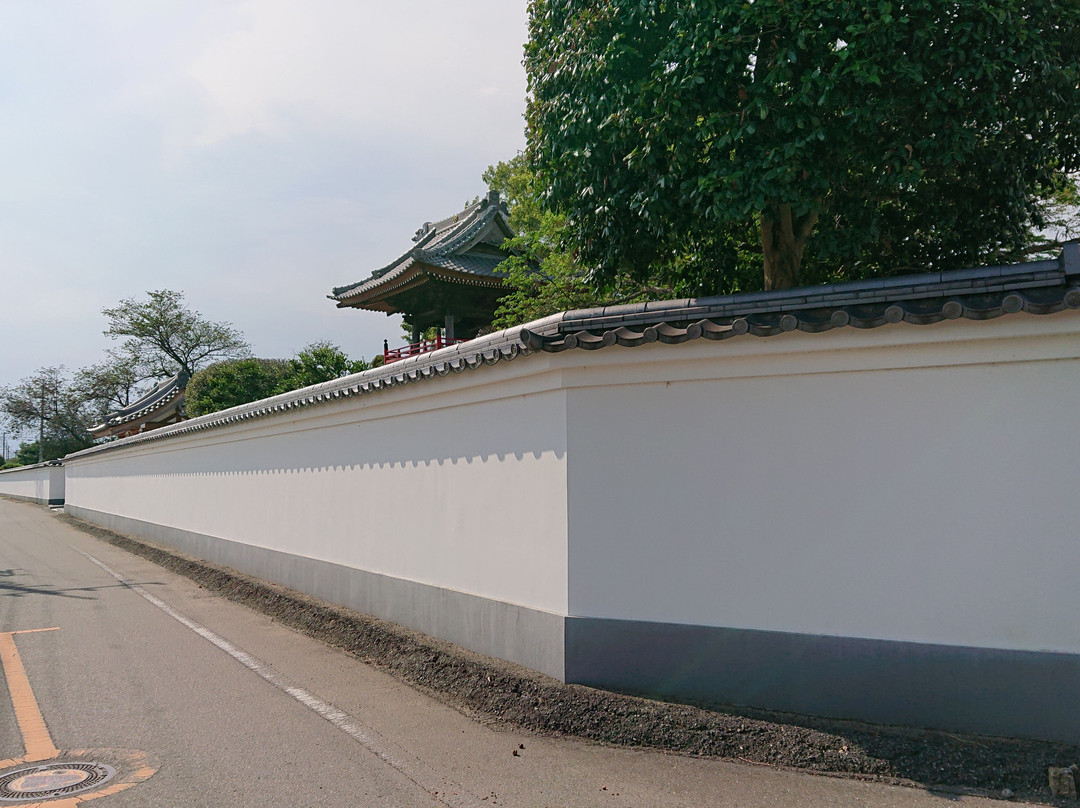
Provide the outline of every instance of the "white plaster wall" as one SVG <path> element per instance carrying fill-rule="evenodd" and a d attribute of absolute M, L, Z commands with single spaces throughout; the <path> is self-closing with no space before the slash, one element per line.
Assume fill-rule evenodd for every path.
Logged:
<path fill-rule="evenodd" d="M 8 470 L 0 472 L 0 493 L 11 496 L 46 504 L 51 500 L 64 499 L 64 469 L 58 466 L 33 465 L 26 467 Z"/>
<path fill-rule="evenodd" d="M 1080 404 L 1080 316 L 1068 313 L 922 326 L 899 325 L 862 332 L 849 328 L 812 336 L 795 333 L 774 338 L 573 353 L 582 370 L 568 377 L 569 612 L 575 615 L 1000 648 L 1080 652 L 1076 583 L 1080 560 L 1080 432 L 1073 427 Z"/>
<path fill-rule="evenodd" d="M 1021 650 L 1080 652 L 1074 573 L 1080 566 L 1079 436 L 1071 423 L 1080 402 L 1080 313 L 1060 314 L 804 334 L 540 355 L 283 415 L 67 460 L 69 504 L 561 614 Z"/>
<path fill-rule="evenodd" d="M 560 614 L 566 611 L 565 393 L 535 380 L 522 386 L 523 362 L 517 362 L 251 422 L 70 460 L 67 504 L 303 556 Z"/>

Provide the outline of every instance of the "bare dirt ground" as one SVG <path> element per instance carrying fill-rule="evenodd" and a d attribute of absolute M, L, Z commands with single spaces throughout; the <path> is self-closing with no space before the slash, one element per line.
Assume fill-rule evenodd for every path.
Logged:
<path fill-rule="evenodd" d="M 968 736 L 719 706 L 670 703 L 564 683 L 513 664 L 476 654 L 403 627 L 358 613 L 59 514 L 60 519 L 96 537 L 185 576 L 209 590 L 246 605 L 391 674 L 482 722 L 498 723 L 551 735 L 570 735 L 606 744 L 648 747 L 686 755 L 726 758 L 823 774 L 913 785 L 935 789 L 1066 805 L 1050 796 L 1046 769 L 1080 762 L 1080 746 L 1025 740 Z"/>

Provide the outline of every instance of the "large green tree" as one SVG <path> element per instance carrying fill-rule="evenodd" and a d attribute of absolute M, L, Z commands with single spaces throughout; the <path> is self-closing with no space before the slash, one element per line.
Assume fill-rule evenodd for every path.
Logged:
<path fill-rule="evenodd" d="M 527 114 L 530 156 L 541 172 L 550 206 L 568 214 L 567 234 L 599 281 L 621 273 L 647 279 L 670 266 L 681 245 L 718 233 L 737 238 L 749 226 L 758 237 L 766 288 L 785 288 L 808 279 L 804 265 L 841 267 L 850 275 L 906 267 L 943 267 L 1017 254 L 1043 219 L 1043 202 L 1064 173 L 1080 168 L 1080 3 L 1055 0 L 900 0 L 857 3 L 837 0 L 531 0 L 526 64 L 531 98 Z"/>
<path fill-rule="evenodd" d="M 248 344 L 241 333 L 229 323 L 211 321 L 186 306 L 183 293 L 169 290 L 147 291 L 145 300 L 124 299 L 114 307 L 101 310 L 109 321 L 104 334 L 114 339 L 123 339 L 123 350 L 136 356 L 145 375 L 156 378 L 166 378 L 180 371 L 192 376 L 197 370 L 210 362 L 247 356 L 250 352 Z"/>

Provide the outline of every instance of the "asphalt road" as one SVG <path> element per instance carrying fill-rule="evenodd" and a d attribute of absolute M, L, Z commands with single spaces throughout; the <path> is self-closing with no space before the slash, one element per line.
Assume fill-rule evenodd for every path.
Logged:
<path fill-rule="evenodd" d="M 580 808 L 638 806 L 875 806 L 1016 805 L 879 784 L 810 775 L 733 762 L 694 759 L 648 751 L 609 748 L 568 739 L 536 736 L 483 725 L 344 654 L 208 592 L 189 581 L 60 523 L 46 508 L 0 498 L 0 643 L 5 687 L 0 688 L 0 774 L 40 766 L 86 763 L 110 767 L 114 774 L 100 786 L 40 803 L 55 808 L 70 808 L 85 799 L 92 807 L 147 806 L 495 806 Z M 26 779 L 13 781 L 20 794 L 38 794 L 42 784 Z M 51 785 L 88 776 L 68 768 Z"/>

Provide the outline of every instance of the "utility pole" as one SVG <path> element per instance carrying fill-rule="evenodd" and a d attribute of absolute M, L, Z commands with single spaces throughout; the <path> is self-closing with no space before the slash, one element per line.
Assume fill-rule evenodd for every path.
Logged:
<path fill-rule="evenodd" d="M 44 435 L 45 413 L 45 380 L 41 381 L 41 403 L 39 411 L 39 432 L 38 441 L 39 445 L 38 456 L 38 463 L 44 463 Z"/>

